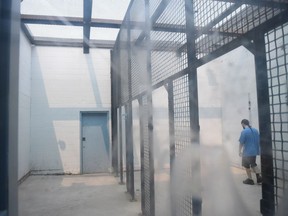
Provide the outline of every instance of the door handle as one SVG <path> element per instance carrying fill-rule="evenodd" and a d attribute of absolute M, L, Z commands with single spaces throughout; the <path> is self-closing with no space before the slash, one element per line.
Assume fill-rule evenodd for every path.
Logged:
<path fill-rule="evenodd" d="M 84 137 L 82 137 L 82 141 L 86 141 L 86 138 Z"/>

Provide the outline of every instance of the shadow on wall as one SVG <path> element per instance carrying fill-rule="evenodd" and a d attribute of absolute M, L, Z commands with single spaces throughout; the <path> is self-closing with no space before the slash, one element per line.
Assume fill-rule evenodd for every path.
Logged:
<path fill-rule="evenodd" d="M 75 48 L 35 47 L 32 53 L 32 85 L 31 96 L 32 100 L 31 105 L 31 167 L 33 172 L 47 173 L 79 173 L 81 164 L 80 135 L 80 111 L 94 111 L 106 109 L 107 112 L 110 105 L 110 100 L 109 51 L 97 50 L 92 51 L 87 55 L 83 55 L 82 49 Z M 108 130 L 105 134 L 109 133 L 109 127 Z M 109 151 L 108 146 L 106 151 Z"/>
<path fill-rule="evenodd" d="M 64 141 L 60 140 L 59 139 L 58 144 L 59 147 L 62 151 L 66 149 L 66 143 Z"/>
<path fill-rule="evenodd" d="M 87 64 L 88 66 L 88 70 L 90 78 L 92 89 L 93 87 L 93 94 L 95 99 L 96 105 L 98 108 L 102 108 L 102 102 L 99 89 L 99 85 L 98 85 L 96 76 L 95 75 L 95 70 L 93 64 L 93 58 L 92 60 L 91 55 L 85 55 Z"/>
<path fill-rule="evenodd" d="M 31 173 L 41 174 L 43 173 L 48 174 L 55 173 L 59 174 L 64 173 L 64 171 L 60 153 L 61 150 L 66 149 L 66 145 L 64 141 L 58 140 L 56 135 L 54 121 L 59 117 L 59 113 L 55 112 L 55 110 L 50 108 L 50 107 L 46 90 L 51 88 L 54 80 L 51 78 L 46 80 L 45 84 L 42 69 L 43 65 L 41 65 L 36 49 L 34 49 L 33 64 L 31 88 Z"/>

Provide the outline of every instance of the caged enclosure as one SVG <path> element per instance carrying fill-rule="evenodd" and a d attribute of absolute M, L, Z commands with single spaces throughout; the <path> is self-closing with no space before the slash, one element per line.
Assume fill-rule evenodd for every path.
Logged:
<path fill-rule="evenodd" d="M 240 125 L 241 118 L 250 118 L 255 126 L 259 126 L 261 149 L 260 161 L 263 179 L 261 198 L 259 204 L 262 215 L 284 215 L 284 204 L 287 200 L 288 174 L 288 101 L 287 97 L 288 87 L 287 81 L 288 65 L 288 2 L 284 0 L 206 0 L 135 0 L 130 3 L 112 52 L 112 163 L 114 171 L 120 175 L 121 182 L 126 179 L 127 192 L 135 199 L 135 169 L 140 167 L 141 189 L 141 206 L 143 215 L 213 215 L 248 215 L 231 179 L 229 166 L 236 159 L 232 149 L 237 148 L 238 136 L 234 125 Z M 222 67 L 212 66 L 207 70 L 210 62 L 223 62 Z M 208 81 L 203 81 L 204 73 L 208 76 Z M 224 55 L 233 62 L 225 62 Z M 236 53 L 241 50 L 242 56 Z"/>

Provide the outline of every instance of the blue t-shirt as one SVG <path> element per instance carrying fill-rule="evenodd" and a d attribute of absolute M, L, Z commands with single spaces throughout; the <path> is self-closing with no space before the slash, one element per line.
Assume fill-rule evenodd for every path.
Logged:
<path fill-rule="evenodd" d="M 254 156 L 259 155 L 260 148 L 259 143 L 259 133 L 257 129 L 250 127 L 252 128 L 246 127 L 241 133 L 239 140 L 240 144 L 243 145 L 243 156 Z"/>

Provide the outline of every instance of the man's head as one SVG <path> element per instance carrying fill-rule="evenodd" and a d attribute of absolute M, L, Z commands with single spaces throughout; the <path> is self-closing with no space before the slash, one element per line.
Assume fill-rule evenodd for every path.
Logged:
<path fill-rule="evenodd" d="M 250 126 L 249 121 L 250 120 L 245 119 L 244 118 L 241 122 L 242 127 L 245 128 L 245 126 Z"/>

